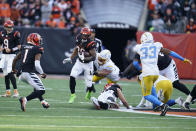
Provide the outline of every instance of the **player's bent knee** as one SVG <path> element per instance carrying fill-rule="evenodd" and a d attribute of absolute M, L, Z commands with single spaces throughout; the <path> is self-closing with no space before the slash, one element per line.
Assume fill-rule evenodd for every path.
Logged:
<path fill-rule="evenodd" d="M 174 86 L 175 88 L 180 86 L 179 80 L 174 81 L 172 84 L 173 84 L 173 88 Z"/>

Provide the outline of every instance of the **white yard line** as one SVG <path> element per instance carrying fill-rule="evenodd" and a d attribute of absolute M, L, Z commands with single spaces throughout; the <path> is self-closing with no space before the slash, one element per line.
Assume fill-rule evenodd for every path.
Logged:
<path fill-rule="evenodd" d="M 126 112 L 134 113 L 143 114 L 147 114 L 156 115 L 160 115 L 160 113 L 148 112 L 140 111 L 129 109 L 122 108 L 120 109 L 111 109 L 115 111 Z M 180 115 L 170 114 L 166 114 L 166 116 L 170 116 L 179 117 L 191 118 L 196 119 L 196 117 L 190 116 Z"/>
<path fill-rule="evenodd" d="M 136 116 L 130 117 L 117 117 L 101 116 L 54 116 L 42 115 L 44 116 L 40 115 L 39 116 L 25 115 L 16 115 L 14 114 L 10 115 L 12 114 L 7 115 L 3 114 L 4 115 L 0 115 L 0 117 L 7 117 L 5 118 L 10 117 L 32 117 L 30 118 L 34 117 L 39 118 L 37 117 L 42 118 L 82 118 L 93 119 L 97 118 L 95 119 L 152 119 L 156 120 L 156 119 L 160 120 L 160 118 L 158 117 L 141 117 L 137 116 L 136 118 Z M 185 117 L 181 117 L 177 118 L 173 117 L 161 117 L 161 119 L 168 120 L 178 120 L 187 119 L 185 120 L 189 119 L 193 119 L 195 118 Z"/>
<path fill-rule="evenodd" d="M 148 126 L 150 127 L 146 126 L 147 127 L 142 126 L 138 127 L 130 126 L 95 126 L 83 125 L 85 126 L 72 125 L 68 126 L 70 125 L 62 125 L 64 126 L 60 125 L 22 125 L 8 124 L 2 125 L 1 123 L 0 128 L 2 127 L 3 128 L 7 127 L 5 128 L 14 128 L 16 127 L 21 128 L 19 127 L 23 128 L 21 127 L 26 128 L 47 128 L 45 129 L 50 128 L 95 128 L 108 129 L 106 128 L 113 129 L 117 129 L 115 128 L 122 129 L 147 129 L 145 128 L 150 129 L 162 129 L 160 128 L 165 129 L 184 129 L 191 130 L 189 129 L 195 130 L 196 128 L 184 127 L 185 128 L 179 127 L 174 127 L 162 126 L 156 127 L 158 126 Z"/>

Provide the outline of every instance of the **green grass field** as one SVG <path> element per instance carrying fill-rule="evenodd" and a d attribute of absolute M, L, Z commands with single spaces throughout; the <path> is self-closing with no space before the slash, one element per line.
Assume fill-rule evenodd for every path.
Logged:
<path fill-rule="evenodd" d="M 38 100 L 34 100 L 27 103 L 26 108 L 26 112 L 21 112 L 20 105 L 18 99 L 14 98 L 0 98 L 0 131 L 65 131 L 63 130 L 72 131 L 114 131 L 126 131 L 130 130 L 143 131 L 186 131 L 190 130 L 192 131 L 196 130 L 196 119 L 190 118 L 171 117 L 171 116 L 162 117 L 155 115 L 139 114 L 122 112 L 107 110 L 95 110 L 91 102 L 84 99 L 85 95 L 85 90 L 84 83 L 81 79 L 77 81 L 76 93 L 77 97 L 74 104 L 68 104 L 68 100 L 70 95 L 69 86 L 69 81 L 60 79 L 52 79 L 48 78 L 50 79 L 42 80 L 46 88 L 46 93 L 44 96 L 47 100 L 51 107 L 47 110 L 43 108 Z M 141 93 L 138 82 L 133 82 L 121 81 L 119 84 L 123 87 L 123 91 L 126 98 L 129 104 L 135 107 L 139 102 L 141 98 Z M 18 84 L 20 96 L 24 96 L 30 94 L 33 88 L 21 82 Z M 107 83 L 104 80 L 100 85 L 96 85 L 97 92 L 92 95 L 97 97 L 103 88 L 103 85 Z M 175 89 L 173 93 L 172 98 L 176 98 L 180 96 L 184 97 L 186 96 Z M 0 77 L 0 93 L 4 93 L 5 89 L 4 84 L 4 80 Z M 187 84 L 190 90 L 194 86 L 191 84 Z M 194 104 L 193 107 L 196 107 Z"/>

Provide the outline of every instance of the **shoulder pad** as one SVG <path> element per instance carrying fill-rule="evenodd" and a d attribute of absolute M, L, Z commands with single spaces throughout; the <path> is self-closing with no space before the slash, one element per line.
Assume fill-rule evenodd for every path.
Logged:
<path fill-rule="evenodd" d="M 43 53 L 44 52 L 44 48 L 43 47 L 39 47 L 39 51 L 40 49 Z"/>
<path fill-rule="evenodd" d="M 88 42 L 88 43 L 86 47 L 87 48 L 95 48 L 96 46 L 96 42 L 95 41 L 92 41 Z"/>
<path fill-rule="evenodd" d="M 20 32 L 19 31 L 15 31 L 14 33 L 14 37 L 20 37 Z"/>

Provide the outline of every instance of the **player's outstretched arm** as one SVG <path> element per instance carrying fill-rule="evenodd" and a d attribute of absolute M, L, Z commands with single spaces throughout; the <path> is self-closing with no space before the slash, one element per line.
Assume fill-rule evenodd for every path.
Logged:
<path fill-rule="evenodd" d="M 119 98 L 122 102 L 124 106 L 128 109 L 130 109 L 130 108 L 124 96 L 119 88 L 117 88 L 117 93 Z"/>
<path fill-rule="evenodd" d="M 187 63 L 192 64 L 192 63 L 189 59 L 185 58 L 184 58 L 177 53 L 173 51 L 168 50 L 170 49 L 165 48 L 161 48 L 160 52 L 164 54 L 172 56 L 184 62 L 185 63 Z"/>
<path fill-rule="evenodd" d="M 67 58 L 66 57 L 63 61 L 63 64 L 65 64 L 69 62 L 72 63 L 72 61 L 77 55 L 78 49 L 77 45 L 74 49 L 72 54 L 71 57 Z"/>

